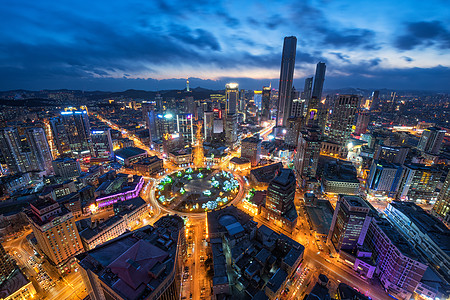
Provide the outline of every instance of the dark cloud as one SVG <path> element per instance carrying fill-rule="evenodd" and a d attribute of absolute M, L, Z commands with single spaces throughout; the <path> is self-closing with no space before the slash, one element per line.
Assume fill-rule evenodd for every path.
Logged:
<path fill-rule="evenodd" d="M 308 3 L 308 1 L 303 1 L 300 3 L 295 3 L 292 7 L 290 17 L 292 24 L 296 26 L 301 32 L 305 32 L 308 36 L 317 35 L 320 37 L 322 45 L 332 46 L 338 48 L 345 48 L 352 49 L 360 47 L 366 49 L 378 49 L 379 47 L 376 43 L 376 35 L 374 31 L 362 28 L 348 28 L 334 21 L 330 21 L 327 15 L 319 8 Z"/>
<path fill-rule="evenodd" d="M 401 57 L 407 62 L 411 62 L 415 60 L 414 59 L 410 57 L 404 56 Z"/>
<path fill-rule="evenodd" d="M 349 48 L 354 47 L 359 47 L 361 46 L 368 49 L 374 49 L 378 47 L 373 43 L 375 37 L 375 33 L 373 31 L 365 29 L 346 29 L 338 30 L 324 27 L 320 30 L 324 35 L 324 43 L 340 48 L 345 47 Z"/>
<path fill-rule="evenodd" d="M 224 23 L 229 27 L 233 28 L 237 28 L 240 24 L 240 22 L 237 18 L 233 17 L 225 12 L 224 11 L 220 11 L 216 13 L 217 16 L 226 22 Z"/>
<path fill-rule="evenodd" d="M 330 54 L 332 54 L 338 58 L 339 59 L 345 62 L 350 62 L 349 57 L 349 56 L 339 52 L 330 52 Z"/>
<path fill-rule="evenodd" d="M 169 35 L 187 44 L 200 48 L 209 48 L 218 52 L 221 48 L 219 42 L 213 34 L 207 31 L 202 29 L 198 29 L 192 30 L 185 26 L 174 25 L 171 34 Z"/>
<path fill-rule="evenodd" d="M 419 22 L 409 22 L 405 24 L 406 30 L 405 34 L 399 36 L 395 38 L 394 44 L 398 49 L 403 50 L 411 50 L 417 47 L 422 46 L 427 47 L 432 46 L 436 46 L 442 49 L 450 49 L 450 30 L 446 28 L 442 22 L 438 21 L 431 21 L 429 22 L 423 21 Z"/>

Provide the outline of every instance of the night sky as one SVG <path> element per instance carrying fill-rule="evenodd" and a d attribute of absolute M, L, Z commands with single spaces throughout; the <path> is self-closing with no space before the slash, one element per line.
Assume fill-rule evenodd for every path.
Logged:
<path fill-rule="evenodd" d="M 216 1 L 163 0 L 159 1 L 130 0 L 124 1 L 89 0 L 68 1 L 42 0 L 2 0 L 0 13 L 0 89 L 55 89 L 59 88 L 118 91 L 132 88 L 149 90 L 183 88 L 186 76 L 190 78 L 191 87 L 222 88 L 227 81 L 237 81 L 243 89 L 258 89 L 270 83 L 277 88 L 283 40 L 284 36 L 297 35 L 298 42 L 294 85 L 302 90 L 304 78 L 314 75 L 315 64 L 321 60 L 327 63 L 325 89 L 345 87 L 411 89 L 450 91 L 450 5 L 448 0 L 306 1 Z"/>

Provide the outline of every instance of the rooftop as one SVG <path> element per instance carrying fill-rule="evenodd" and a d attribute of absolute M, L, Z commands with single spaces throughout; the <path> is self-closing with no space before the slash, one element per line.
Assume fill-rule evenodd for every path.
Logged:
<path fill-rule="evenodd" d="M 441 250 L 450 255 L 450 231 L 443 223 L 433 216 L 429 214 L 419 206 L 411 202 L 406 202 L 392 201 L 390 205 L 401 212 L 411 220 L 422 232 L 427 234 L 437 245 Z"/>
<path fill-rule="evenodd" d="M 180 217 L 174 216 L 161 217 L 153 226 L 147 226 L 129 233 L 124 234 L 87 252 L 78 255 L 77 258 L 81 267 L 87 270 L 91 270 L 101 281 L 115 292 L 125 299 L 135 300 L 136 299 L 151 298 L 152 294 L 167 277 L 173 275 L 173 270 L 176 266 L 177 254 L 177 241 L 183 227 L 183 221 Z"/>
<path fill-rule="evenodd" d="M 146 151 L 142 149 L 135 147 L 127 147 L 115 151 L 114 154 L 124 159 L 125 159 L 139 155 L 147 154 L 146 153 Z"/>
<path fill-rule="evenodd" d="M 267 183 L 271 181 L 275 176 L 277 171 L 283 168 L 282 162 L 278 162 L 280 163 L 277 163 L 251 170 L 250 172 L 258 182 L 262 182 Z"/>

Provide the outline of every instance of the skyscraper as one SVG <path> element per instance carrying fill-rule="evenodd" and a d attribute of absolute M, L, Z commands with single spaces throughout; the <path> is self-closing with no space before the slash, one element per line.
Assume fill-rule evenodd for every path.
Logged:
<path fill-rule="evenodd" d="M 110 130 L 110 128 L 104 128 L 91 131 L 92 147 L 92 156 L 99 158 L 107 158 L 109 159 L 114 157 L 112 141 Z"/>
<path fill-rule="evenodd" d="M 27 161 L 21 150 L 20 138 L 17 129 L 12 127 L 8 127 L 0 129 L 0 150 L 11 174 L 14 174 L 27 171 L 28 162 Z"/>
<path fill-rule="evenodd" d="M 8 255 L 2 245 L 1 243 L 0 246 L 0 285 L 13 273 L 16 268 L 16 266 L 13 259 Z"/>
<path fill-rule="evenodd" d="M 308 102 L 311 97 L 312 93 L 313 77 L 309 77 L 311 78 L 306 78 L 305 81 L 304 89 L 302 93 L 302 97 L 301 98 L 306 100 Z"/>
<path fill-rule="evenodd" d="M 355 118 L 359 103 L 359 96 L 355 95 L 337 95 L 332 112 L 329 124 L 329 131 L 328 136 L 331 141 L 339 144 L 340 148 L 338 153 L 341 157 L 346 156 L 347 150 L 347 143 L 353 130 L 353 127 L 355 123 Z"/>
<path fill-rule="evenodd" d="M 211 142 L 214 129 L 214 112 L 210 111 L 205 111 L 203 121 L 204 119 L 204 140 L 207 142 Z"/>
<path fill-rule="evenodd" d="M 54 264 L 61 268 L 73 256 L 78 253 L 83 249 L 80 237 L 75 223 L 75 219 L 70 211 L 65 208 L 52 199 L 40 199 L 30 204 L 30 210 L 26 213 L 29 220 L 39 247 L 42 251 L 51 261 Z"/>
<path fill-rule="evenodd" d="M 316 71 L 313 88 L 311 96 L 308 100 L 307 123 L 310 126 L 316 126 L 320 123 L 319 116 L 319 105 L 321 100 L 323 88 L 325 77 L 326 67 L 325 63 L 319 62 L 316 67 Z M 307 83 L 309 86 L 309 82 L 305 82 L 305 88 Z"/>
<path fill-rule="evenodd" d="M 298 143 L 295 157 L 294 162 L 294 167 L 300 182 L 300 178 L 303 181 L 316 177 L 317 168 L 320 154 L 321 142 L 321 136 L 318 128 L 316 127 L 314 128 L 308 127 L 301 131 L 298 137 Z"/>
<path fill-rule="evenodd" d="M 236 83 L 230 83 L 226 84 L 226 113 L 229 114 L 235 114 L 237 111 L 237 102 L 239 98 L 239 85 Z"/>
<path fill-rule="evenodd" d="M 366 133 L 367 129 L 370 119 L 370 115 L 367 111 L 363 111 L 363 112 L 358 113 L 357 118 L 355 133 L 355 135 L 360 135 Z"/>
<path fill-rule="evenodd" d="M 26 131 L 27 141 L 30 147 L 33 159 L 35 162 L 37 169 L 43 171 L 48 171 L 48 172 L 52 170 L 52 162 L 53 158 L 50 149 L 45 133 L 45 129 L 38 127 L 28 128 Z"/>
<path fill-rule="evenodd" d="M 295 192 L 296 186 L 296 181 L 294 172 L 290 169 L 281 169 L 279 173 L 270 183 L 267 190 L 266 208 L 280 215 L 284 214 L 293 207 L 294 203 Z"/>
<path fill-rule="evenodd" d="M 277 113 L 276 125 L 280 127 L 286 127 L 288 118 L 289 118 L 291 110 L 291 99 L 295 61 L 297 40 L 295 36 L 284 37 L 283 51 L 282 56 L 280 75 L 279 90 L 278 100 Z"/>
<path fill-rule="evenodd" d="M 81 157 L 90 154 L 90 126 L 87 111 L 83 109 L 75 110 L 71 108 L 64 111 L 62 111 L 60 117 L 51 121 L 53 134 L 55 138 L 59 153 L 61 154 L 70 152 L 73 157 Z"/>
<path fill-rule="evenodd" d="M 377 110 L 379 107 L 379 93 L 381 93 L 377 90 L 373 92 L 372 95 L 370 110 L 372 111 L 373 110 Z"/>
<path fill-rule="evenodd" d="M 448 223 L 450 223 L 450 172 L 448 172 L 443 186 L 441 190 L 435 205 L 434 204 L 433 211 Z"/>
<path fill-rule="evenodd" d="M 345 250 L 354 250 L 357 245 L 363 245 L 366 234 L 372 219 L 369 215 L 370 208 L 364 200 L 360 196 L 340 195 L 334 212 L 334 213 L 328 237 L 328 243 L 331 243 L 338 252 L 342 249 Z"/>
<path fill-rule="evenodd" d="M 263 87 L 262 98 L 262 112 L 261 117 L 262 115 L 262 121 L 267 121 L 271 120 L 271 105 L 270 101 L 271 97 L 271 88 L 270 86 L 268 87 Z"/>
<path fill-rule="evenodd" d="M 446 131 L 438 127 L 431 127 L 424 130 L 420 139 L 417 147 L 419 150 L 433 154 L 438 154 L 440 150 Z"/>
<path fill-rule="evenodd" d="M 314 84 L 312 92 L 312 97 L 315 97 L 320 103 L 322 95 L 326 69 L 326 64 L 322 62 L 318 62 L 316 66 L 316 71 L 314 79 Z"/>
<path fill-rule="evenodd" d="M 183 139 L 185 144 L 192 145 L 194 144 L 194 137 L 195 137 L 193 125 L 193 115 L 191 114 L 177 114 L 176 118 L 177 122 L 177 131 Z"/>

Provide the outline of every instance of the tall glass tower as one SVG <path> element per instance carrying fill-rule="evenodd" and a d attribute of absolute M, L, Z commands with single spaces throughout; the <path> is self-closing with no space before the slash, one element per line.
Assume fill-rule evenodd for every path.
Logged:
<path fill-rule="evenodd" d="M 292 101 L 291 96 L 292 92 L 293 80 L 295 61 L 297 40 L 295 36 L 291 36 L 289 37 L 285 37 L 284 40 L 280 75 L 278 103 L 277 112 L 276 125 L 282 127 L 286 127 L 288 118 L 289 118 L 291 110 L 291 103 Z"/>

